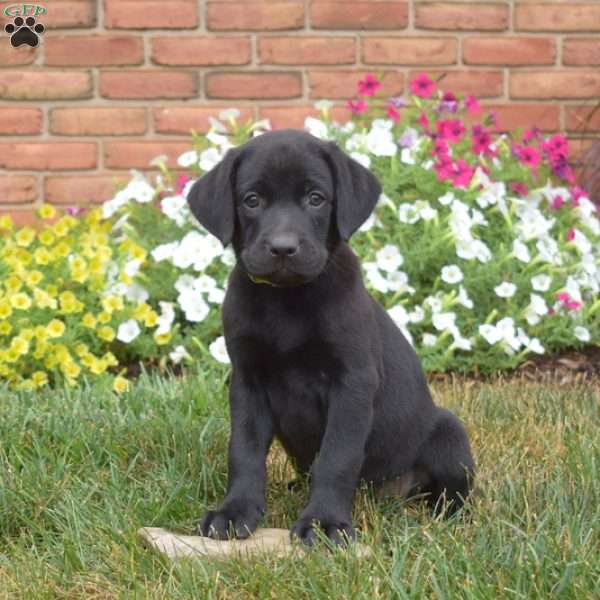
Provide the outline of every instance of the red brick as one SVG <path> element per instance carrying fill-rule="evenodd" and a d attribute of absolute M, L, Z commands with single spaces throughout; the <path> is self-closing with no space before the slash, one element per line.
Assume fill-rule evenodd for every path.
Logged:
<path fill-rule="evenodd" d="M 475 3 L 471 2 L 465 3 L 435 2 L 415 2 L 415 28 L 450 30 L 507 30 L 509 23 L 509 11 L 507 3 Z"/>
<path fill-rule="evenodd" d="M 510 94 L 512 98 L 535 99 L 568 99 L 587 98 L 594 99 L 600 96 L 600 71 L 594 70 L 575 70 L 571 71 L 559 70 L 542 70 L 533 72 L 512 72 L 510 79 Z"/>
<path fill-rule="evenodd" d="M 64 28 L 79 28 L 94 27 L 96 20 L 96 2 L 92 0 L 84 1 L 53 1 L 48 7 L 47 13 L 39 18 L 40 22 L 49 29 Z"/>
<path fill-rule="evenodd" d="M 338 1 L 331 2 L 312 2 L 310 14 L 311 26 L 315 29 L 401 29 L 408 26 L 408 2 L 398 0 L 392 1 Z"/>
<path fill-rule="evenodd" d="M 241 65 L 248 64 L 251 59 L 250 39 L 246 37 L 212 37 L 196 37 L 192 38 L 174 37 L 164 37 L 152 39 L 152 51 L 151 56 L 154 63 L 164 65 L 191 65 L 204 66 L 227 65 Z"/>
<path fill-rule="evenodd" d="M 87 169 L 96 167 L 96 144 L 92 142 L 2 142 L 0 146 L 0 167 L 11 169 L 53 170 L 70 169 Z"/>
<path fill-rule="evenodd" d="M 348 37 L 268 37 L 260 39 L 258 49 L 260 62 L 264 64 L 298 65 L 309 64 L 353 64 L 355 60 L 355 43 L 354 38 Z"/>
<path fill-rule="evenodd" d="M 64 135 L 125 135 L 142 134 L 146 132 L 146 108 L 114 107 L 62 107 L 53 109 L 50 114 L 50 131 L 55 134 Z"/>
<path fill-rule="evenodd" d="M 465 64 L 486 65 L 541 65 L 554 64 L 556 59 L 556 42 L 551 38 L 529 37 L 471 37 L 463 40 L 463 60 Z"/>
<path fill-rule="evenodd" d="M 193 0 L 170 0 L 166 2 L 162 0 L 105 0 L 104 24 L 106 28 L 146 29 L 157 28 L 171 28 L 175 29 L 186 28 L 194 28 L 198 25 L 197 2 Z"/>
<path fill-rule="evenodd" d="M 576 161 L 580 159 L 584 158 L 588 160 L 594 160 L 590 156 L 588 151 L 589 151 L 593 144 L 597 143 L 597 139 L 581 139 L 569 138 L 569 157 L 572 162 Z"/>
<path fill-rule="evenodd" d="M 36 198 L 37 188 L 36 180 L 33 176 L 3 175 L 0 178 L 0 205 L 5 204 L 22 204 L 34 202 Z"/>
<path fill-rule="evenodd" d="M 78 205 L 103 202 L 112 198 L 115 194 L 118 185 L 126 182 L 131 178 L 126 174 L 105 174 L 107 175 L 77 176 L 49 176 L 44 179 L 44 198 L 46 202 L 57 205 Z"/>
<path fill-rule="evenodd" d="M 351 98 L 357 94 L 357 82 L 364 77 L 364 72 L 360 71 L 348 71 L 339 70 L 335 71 L 309 71 L 310 98 L 343 99 Z M 385 77 L 380 92 L 385 95 L 390 96 L 402 94 L 404 86 L 404 77 L 402 73 L 395 71 L 390 71 L 385 73 Z"/>
<path fill-rule="evenodd" d="M 220 111 L 228 107 L 221 106 L 191 107 L 166 107 L 153 109 L 154 130 L 158 133 L 164 133 L 175 134 L 177 133 L 188 134 L 192 129 L 199 133 L 205 133 L 210 129 L 209 117 L 217 118 Z M 240 108 L 241 114 L 237 122 L 243 123 L 252 118 L 253 112 L 251 108 Z"/>
<path fill-rule="evenodd" d="M 206 93 L 209 98 L 244 98 L 249 99 L 288 98 L 299 97 L 302 93 L 302 83 L 300 73 L 277 72 L 242 72 L 232 73 L 218 72 L 206 74 Z"/>
<path fill-rule="evenodd" d="M 524 129 L 529 128 L 534 125 L 542 131 L 553 132 L 560 130 L 560 107 L 556 104 L 522 104 L 513 103 L 509 104 L 486 104 L 482 106 L 482 115 L 487 115 L 492 112 L 497 116 L 497 123 L 496 130 L 504 132 L 511 132 L 517 129 Z M 476 117 L 467 117 L 470 123 L 480 122 L 482 116 L 480 115 Z"/>
<path fill-rule="evenodd" d="M 369 64 L 425 65 L 445 65 L 454 64 L 457 59 L 457 40 L 452 38 L 394 37 L 362 38 L 362 58 L 364 63 Z"/>
<path fill-rule="evenodd" d="M 593 66 L 600 65 L 600 37 L 593 38 L 566 38 L 563 43 L 563 64 L 567 65 L 586 66 Z"/>
<path fill-rule="evenodd" d="M 148 99 L 171 98 L 180 98 L 195 97 L 197 93 L 197 83 L 195 74 L 189 71 L 157 70 L 149 70 L 127 71 L 121 70 L 119 71 L 102 71 L 100 77 L 100 94 L 105 97 L 110 98 L 137 99 L 144 98 Z"/>
<path fill-rule="evenodd" d="M 127 168 L 150 169 L 152 168 L 150 164 L 152 160 L 161 155 L 167 155 L 168 159 L 167 163 L 170 167 L 174 168 L 178 166 L 176 161 L 178 156 L 190 149 L 189 141 L 147 141 L 137 140 L 135 141 L 108 141 L 104 142 L 104 163 L 106 167 L 123 169 Z"/>
<path fill-rule="evenodd" d="M 15 48 L 9 43 L 5 43 L 4 35 L 1 31 L 2 35 L 0 46 L 0 66 L 18 66 L 31 64 L 35 59 L 37 50 L 27 45 L 23 45 Z"/>
<path fill-rule="evenodd" d="M 567 131 L 583 133 L 586 132 L 600 132 L 600 108 L 597 105 L 593 106 L 565 106 L 565 123 Z"/>
<path fill-rule="evenodd" d="M 571 31 L 600 31 L 600 6 L 597 2 L 589 3 L 559 2 L 554 4 L 548 3 L 519 3 L 515 8 L 515 29 L 533 31 L 556 31 L 560 32 Z"/>
<path fill-rule="evenodd" d="M 468 95 L 474 95 L 480 98 L 497 97 L 503 95 L 503 75 L 502 71 L 496 70 L 458 70 L 438 71 L 426 70 L 427 74 L 435 80 L 441 78 L 438 83 L 438 87 L 443 90 Z M 410 81 L 423 71 L 412 71 L 410 74 Z"/>
<path fill-rule="evenodd" d="M 0 108 L 0 134 L 5 135 L 38 134 L 42 132 L 43 116 L 41 109 L 18 106 L 20 107 Z"/>
<path fill-rule="evenodd" d="M 315 117 L 320 117 L 322 113 L 311 105 L 303 106 L 275 106 L 261 107 L 259 110 L 261 119 L 269 119 L 271 125 L 274 129 L 289 128 L 293 128 L 302 129 L 306 118 L 310 116 Z M 348 120 L 350 116 L 350 112 L 346 107 L 333 107 L 330 110 L 331 118 L 339 122 L 344 122 Z"/>
<path fill-rule="evenodd" d="M 45 70 L 29 70 L 25 71 L 11 70 L 0 70 L 0 99 L 21 100 L 45 100 L 89 98 L 92 94 L 92 80 L 89 71 L 53 71 Z"/>
<path fill-rule="evenodd" d="M 144 54 L 142 37 L 134 36 L 88 36 L 49 37 L 45 42 L 45 64 L 56 66 L 94 66 L 117 65 L 130 65 L 142 63 Z"/>
<path fill-rule="evenodd" d="M 304 3 L 299 1 L 273 2 L 261 2 L 252 1 L 248 2 L 209 2 L 207 6 L 207 28 L 213 30 L 283 30 L 298 29 L 304 27 Z"/>
<path fill-rule="evenodd" d="M 37 216 L 35 211 L 30 209 L 18 210 L 4 209 L 0 211 L 0 216 L 6 214 L 10 215 L 15 226 L 20 227 L 26 225 L 32 226 L 35 228 L 40 228 L 40 221 Z"/>

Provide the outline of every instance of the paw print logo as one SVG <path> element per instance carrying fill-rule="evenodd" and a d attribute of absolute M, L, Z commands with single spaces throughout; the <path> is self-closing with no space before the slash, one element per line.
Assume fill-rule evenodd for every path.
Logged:
<path fill-rule="evenodd" d="M 37 46 L 39 42 L 39 35 L 43 34 L 45 27 L 40 23 L 36 23 L 35 17 L 29 16 L 25 20 L 19 16 L 14 18 L 13 23 L 9 23 L 5 25 L 5 32 L 11 36 L 10 39 L 11 45 L 15 48 L 24 44 L 27 44 L 33 47 Z"/>

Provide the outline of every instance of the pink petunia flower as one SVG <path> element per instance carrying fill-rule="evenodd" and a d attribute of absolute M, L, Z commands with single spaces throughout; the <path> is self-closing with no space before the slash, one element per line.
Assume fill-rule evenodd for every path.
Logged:
<path fill-rule="evenodd" d="M 371 97 L 379 90 L 382 84 L 372 73 L 367 73 L 363 79 L 358 82 L 358 91 L 359 95 Z"/>
<path fill-rule="evenodd" d="M 189 176 L 185 175 L 180 175 L 177 180 L 176 185 L 176 193 L 180 195 L 183 191 L 186 185 L 191 179 Z"/>
<path fill-rule="evenodd" d="M 454 165 L 454 173 L 453 184 L 457 187 L 468 187 L 473 175 L 475 169 L 472 167 L 462 159 L 459 159 Z"/>
<path fill-rule="evenodd" d="M 533 128 L 525 131 L 523 135 L 523 142 L 524 144 L 528 144 L 532 141 L 537 140 L 540 138 L 540 130 L 536 127 L 534 126 Z"/>
<path fill-rule="evenodd" d="M 472 128 L 472 150 L 476 155 L 483 154 L 487 156 L 495 156 L 496 152 L 491 148 L 492 140 L 490 133 L 480 125 L 474 125 Z"/>
<path fill-rule="evenodd" d="M 351 99 L 347 101 L 347 106 L 352 113 L 353 114 L 361 114 L 365 112 L 367 108 L 367 103 L 363 100 L 351 100 Z"/>
<path fill-rule="evenodd" d="M 530 146 L 524 146 L 514 145 L 513 152 L 517 157 L 521 163 L 535 170 L 539 164 L 541 160 L 541 156 L 538 150 Z"/>
<path fill-rule="evenodd" d="M 426 132 L 429 132 L 430 128 L 429 120 L 428 119 L 427 115 L 423 112 L 422 112 L 417 120 L 417 123 L 421 125 Z"/>
<path fill-rule="evenodd" d="M 528 195 L 529 191 L 527 185 L 521 182 L 515 182 L 511 183 L 511 188 L 513 192 L 519 195 L 524 197 Z"/>
<path fill-rule="evenodd" d="M 410 86 L 411 92 L 416 96 L 423 98 L 430 98 L 436 89 L 436 85 L 434 81 L 429 78 L 426 74 L 419 74 L 416 78 L 411 81 Z"/>
<path fill-rule="evenodd" d="M 445 111 L 453 113 L 457 112 L 458 104 L 457 99 L 455 95 L 451 92 L 445 92 L 437 108 L 437 110 L 441 112 Z"/>
<path fill-rule="evenodd" d="M 575 238 L 575 230 L 572 228 L 568 230 L 567 235 L 567 241 L 573 241 Z"/>
<path fill-rule="evenodd" d="M 588 198 L 588 193 L 579 186 L 575 186 L 569 190 L 572 198 L 572 203 L 574 207 L 578 207 L 580 203 L 580 198 Z"/>
<path fill-rule="evenodd" d="M 387 117 L 395 122 L 398 122 L 400 119 L 400 114 L 396 107 L 393 104 L 389 103 L 387 109 Z"/>
<path fill-rule="evenodd" d="M 442 120 L 437 123 L 437 131 L 439 136 L 443 139 L 451 143 L 458 143 L 465 132 L 465 128 L 463 124 L 460 120 L 457 119 L 453 120 Z"/>
<path fill-rule="evenodd" d="M 570 296 L 568 292 L 560 292 L 556 294 L 557 300 L 563 304 L 563 307 L 569 310 L 577 310 L 582 309 L 583 303 L 575 300 Z"/>
<path fill-rule="evenodd" d="M 477 99 L 473 95 L 469 95 L 464 98 L 464 103 L 467 110 L 468 114 L 475 115 L 479 114 L 481 112 L 481 108 Z"/>
<path fill-rule="evenodd" d="M 554 210 L 559 210 L 562 206 L 564 204 L 564 200 L 562 196 L 558 195 L 556 196 L 555 196 L 550 204 L 550 208 Z"/>

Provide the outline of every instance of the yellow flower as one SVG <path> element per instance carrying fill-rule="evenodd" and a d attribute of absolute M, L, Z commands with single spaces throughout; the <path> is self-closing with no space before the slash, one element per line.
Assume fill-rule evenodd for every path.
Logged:
<path fill-rule="evenodd" d="M 32 254 L 24 248 L 18 248 L 15 255 L 17 260 L 21 264 L 17 265 L 21 268 L 27 265 L 31 262 L 32 258 Z"/>
<path fill-rule="evenodd" d="M 117 376 L 114 381 L 113 385 L 113 389 L 116 393 L 120 394 L 126 392 L 129 388 L 129 384 L 128 380 L 121 376 Z"/>
<path fill-rule="evenodd" d="M 52 231 L 48 229 L 46 229 L 40 233 L 38 237 L 39 240 L 43 245 L 48 246 L 52 244 L 55 240 L 56 238 Z"/>
<path fill-rule="evenodd" d="M 56 216 L 57 212 L 55 208 L 51 205 L 47 204 L 43 204 L 38 211 L 38 215 L 43 219 L 50 219 Z"/>
<path fill-rule="evenodd" d="M 20 337 L 21 337 L 27 341 L 31 341 L 33 338 L 35 334 L 34 335 L 34 330 L 31 328 L 25 328 L 20 331 Z"/>
<path fill-rule="evenodd" d="M 0 319 L 5 319 L 9 317 L 12 313 L 12 309 L 11 304 L 8 300 L 4 299 L 0 300 Z"/>
<path fill-rule="evenodd" d="M 25 281 L 28 286 L 33 288 L 35 286 L 43 279 L 43 275 L 40 271 L 34 270 L 28 273 L 25 277 Z"/>
<path fill-rule="evenodd" d="M 8 321 L 4 320 L 3 319 L 0 323 L 0 335 L 9 335 L 12 330 L 12 326 Z"/>
<path fill-rule="evenodd" d="M 63 217 L 53 225 L 53 230 L 57 237 L 63 237 L 69 232 L 70 228 L 70 221 L 67 217 Z"/>
<path fill-rule="evenodd" d="M 72 379 L 76 379 L 81 372 L 81 368 L 75 363 L 71 361 L 61 364 L 61 370 L 67 378 Z"/>
<path fill-rule="evenodd" d="M 57 301 L 53 298 L 45 291 L 39 288 L 34 288 L 33 291 L 34 298 L 36 303 L 39 308 L 49 308 L 53 309 L 53 310 L 57 308 Z"/>
<path fill-rule="evenodd" d="M 111 316 L 108 312 L 104 311 L 103 311 L 98 314 L 98 322 L 105 324 L 111 321 Z"/>
<path fill-rule="evenodd" d="M 155 311 L 151 310 L 144 318 L 143 321 L 145 326 L 148 327 L 153 327 L 157 325 L 158 321 L 158 315 Z"/>
<path fill-rule="evenodd" d="M 71 272 L 71 276 L 73 280 L 79 282 L 79 283 L 83 283 L 87 280 L 89 276 L 87 272 L 83 270 L 72 270 Z"/>
<path fill-rule="evenodd" d="M 18 292 L 22 286 L 22 281 L 18 278 L 13 275 L 4 280 L 4 285 L 7 291 L 13 293 Z"/>
<path fill-rule="evenodd" d="M 17 350 L 13 348 L 9 348 L 6 352 L 5 355 L 6 353 L 4 360 L 9 363 L 13 363 L 17 361 L 19 359 L 20 355 L 20 354 Z"/>
<path fill-rule="evenodd" d="M 122 298 L 118 296 L 114 295 L 109 295 L 104 297 L 101 302 L 102 306 L 107 313 L 112 314 L 113 311 L 117 310 L 123 310 L 124 304 Z"/>
<path fill-rule="evenodd" d="M 47 265 L 51 261 L 52 257 L 48 250 L 45 248 L 38 248 L 34 253 L 34 259 L 37 264 L 43 265 Z"/>
<path fill-rule="evenodd" d="M 22 247 L 27 247 L 34 241 L 35 237 L 35 232 L 32 228 L 28 227 L 24 227 L 19 230 L 15 236 L 15 240 L 18 245 Z"/>
<path fill-rule="evenodd" d="M 20 356 L 26 354 L 29 350 L 29 342 L 25 339 L 19 336 L 17 336 L 11 340 L 11 344 L 8 352 L 12 351 L 16 352 Z"/>
<path fill-rule="evenodd" d="M 167 344 L 170 340 L 172 336 L 171 332 L 169 332 L 165 334 L 159 334 L 161 335 L 154 334 L 153 338 L 158 345 L 163 345 Z"/>
<path fill-rule="evenodd" d="M 97 333 L 98 337 L 108 342 L 111 342 L 115 337 L 115 332 L 113 328 L 106 326 L 104 326 L 99 329 L 98 329 Z"/>
<path fill-rule="evenodd" d="M 32 303 L 31 299 L 27 294 L 23 293 L 17 293 L 10 298 L 11 304 L 13 308 L 20 310 L 26 310 L 30 308 Z"/>
<path fill-rule="evenodd" d="M 55 258 L 63 258 L 69 255 L 71 251 L 71 248 L 66 242 L 62 241 L 54 247 L 52 253 Z"/>
<path fill-rule="evenodd" d="M 75 351 L 78 356 L 81 357 L 88 353 L 88 348 L 86 344 L 84 343 L 79 343 L 75 345 Z"/>
<path fill-rule="evenodd" d="M 4 215 L 0 216 L 0 229 L 11 230 L 12 230 L 13 226 L 13 222 L 11 217 L 9 216 L 11 215 Z"/>
<path fill-rule="evenodd" d="M 62 336 L 64 333 L 66 328 L 64 322 L 58 319 L 52 319 L 46 327 L 46 331 L 50 337 L 55 338 Z"/>
<path fill-rule="evenodd" d="M 82 322 L 85 327 L 91 328 L 95 328 L 97 322 L 95 317 L 91 313 L 87 312 L 84 316 L 83 315 Z"/>
<path fill-rule="evenodd" d="M 39 341 L 45 341 L 49 338 L 47 330 L 44 326 L 39 325 L 37 326 L 36 326 L 34 330 L 35 336 Z"/>
<path fill-rule="evenodd" d="M 61 310 L 65 313 L 69 313 L 76 312 L 77 304 L 77 299 L 73 293 L 69 291 L 65 291 L 60 294 L 59 298 Z"/>
<path fill-rule="evenodd" d="M 115 356 L 110 352 L 108 352 L 104 354 L 102 358 L 103 362 L 105 362 L 107 366 L 117 366 L 118 362 Z"/>
<path fill-rule="evenodd" d="M 51 284 L 46 287 L 46 290 L 51 297 L 57 297 L 58 295 L 58 288 L 55 284 Z"/>
<path fill-rule="evenodd" d="M 48 383 L 48 378 L 46 373 L 42 371 L 37 371 L 31 376 L 31 380 L 37 388 L 42 387 Z"/>

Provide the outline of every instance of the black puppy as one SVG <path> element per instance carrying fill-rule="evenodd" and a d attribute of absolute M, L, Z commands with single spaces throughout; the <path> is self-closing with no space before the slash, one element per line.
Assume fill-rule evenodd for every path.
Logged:
<path fill-rule="evenodd" d="M 360 478 L 388 488 L 396 486 L 400 493 L 425 492 L 434 508 L 450 501 L 452 510 L 460 506 L 469 491 L 473 462 L 465 429 L 452 413 L 434 405 L 416 354 L 383 308 L 366 292 L 358 260 L 346 242 L 371 213 L 380 194 L 380 185 L 370 171 L 343 153 L 334 143 L 324 142 L 302 131 L 284 130 L 261 135 L 242 146 L 228 151 L 222 162 L 196 182 L 189 195 L 190 208 L 198 220 L 226 246 L 231 241 L 238 261 L 230 276 L 223 312 L 225 338 L 233 369 L 230 390 L 231 437 L 229 447 L 229 483 L 226 498 L 217 510 L 208 512 L 199 525 L 199 533 L 217 538 L 248 537 L 265 511 L 266 456 L 274 435 L 279 439 L 299 471 L 311 473 L 310 501 L 292 528 L 292 533 L 306 543 L 314 542 L 317 523 L 335 543 L 354 535 L 351 523 L 353 497 Z"/>

